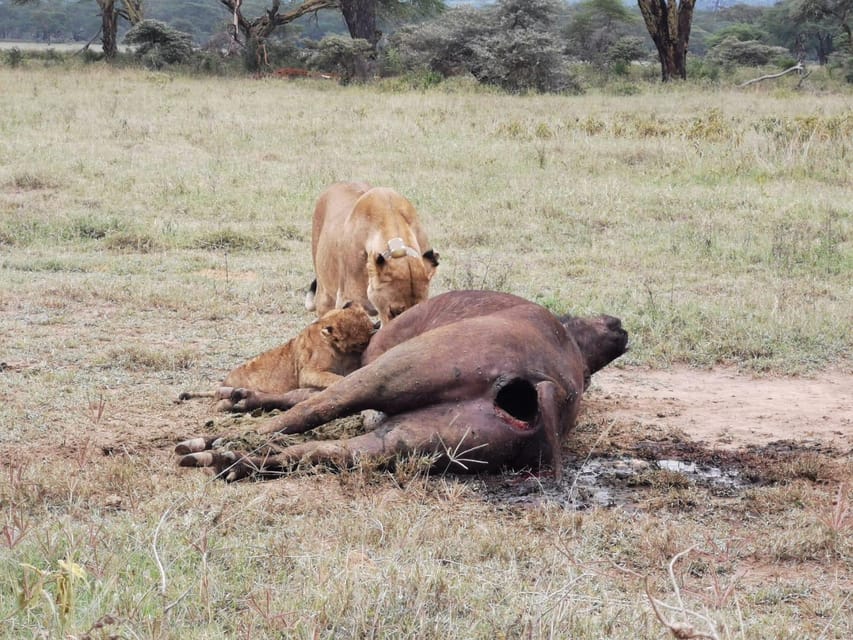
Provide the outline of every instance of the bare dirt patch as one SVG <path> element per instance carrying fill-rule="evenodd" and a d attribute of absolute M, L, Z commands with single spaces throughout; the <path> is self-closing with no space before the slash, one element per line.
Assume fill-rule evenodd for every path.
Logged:
<path fill-rule="evenodd" d="M 826 371 L 812 378 L 792 377 L 758 377 L 742 373 L 732 368 L 700 369 L 679 367 L 665 370 L 653 370 L 637 368 L 607 369 L 596 375 L 590 396 L 606 406 L 611 419 L 643 426 L 681 430 L 689 439 L 719 448 L 736 449 L 752 445 L 762 446 L 778 440 L 815 441 L 849 452 L 853 446 L 853 375 L 836 370 Z"/>

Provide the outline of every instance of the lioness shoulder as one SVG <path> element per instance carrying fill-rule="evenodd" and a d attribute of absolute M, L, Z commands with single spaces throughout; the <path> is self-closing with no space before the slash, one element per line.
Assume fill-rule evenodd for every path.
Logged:
<path fill-rule="evenodd" d="M 364 183 L 338 183 L 327 188 L 320 197 L 315 208 L 312 233 L 312 251 L 316 278 L 306 299 L 306 307 L 320 314 L 349 300 L 358 301 L 372 315 L 378 315 L 383 324 L 428 297 L 429 284 L 436 271 L 439 256 L 431 247 L 416 210 L 412 203 L 393 189 L 385 187 L 372 187 Z"/>

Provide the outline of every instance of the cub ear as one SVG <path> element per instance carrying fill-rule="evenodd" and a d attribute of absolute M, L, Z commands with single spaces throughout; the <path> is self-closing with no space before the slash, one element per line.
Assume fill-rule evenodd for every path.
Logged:
<path fill-rule="evenodd" d="M 334 337 L 334 325 L 327 325 L 321 328 L 321 333 L 324 338 L 328 340 Z"/>
<path fill-rule="evenodd" d="M 424 252 L 422 256 L 424 260 L 429 262 L 435 267 L 439 266 L 439 254 L 431 249 L 425 252 Z"/>
<path fill-rule="evenodd" d="M 353 302 L 349 300 L 345 302 L 341 308 L 343 309 L 347 309 L 351 307 L 353 304 Z"/>

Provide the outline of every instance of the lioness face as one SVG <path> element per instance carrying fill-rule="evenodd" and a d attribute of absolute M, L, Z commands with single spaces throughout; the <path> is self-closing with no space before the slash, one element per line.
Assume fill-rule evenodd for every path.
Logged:
<path fill-rule="evenodd" d="M 409 308 L 427 299 L 429 294 L 429 284 L 434 273 L 437 260 L 430 251 L 421 258 L 409 256 L 387 260 L 382 255 L 374 254 L 368 258 L 368 275 L 367 298 L 377 311 L 382 325 L 386 324 Z"/>

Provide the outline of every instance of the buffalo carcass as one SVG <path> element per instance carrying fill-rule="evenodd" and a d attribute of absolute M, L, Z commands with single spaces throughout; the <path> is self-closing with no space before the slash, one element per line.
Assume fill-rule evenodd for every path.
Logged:
<path fill-rule="evenodd" d="M 176 446 L 183 466 L 210 466 L 225 480 L 279 475 L 301 463 L 349 465 L 364 457 L 392 460 L 399 456 L 421 454 L 434 456 L 434 467 L 459 472 L 497 471 L 501 469 L 549 466 L 559 476 L 561 442 L 575 424 L 581 397 L 592 374 L 626 352 L 628 337 L 618 318 L 605 315 L 584 318 L 558 317 L 540 305 L 509 294 L 486 291 L 453 291 L 430 299 L 410 309 L 385 326 L 372 339 L 363 357 L 364 366 L 326 389 L 317 392 L 261 426 L 259 434 L 291 434 L 305 432 L 337 418 L 372 409 L 385 415 L 375 430 L 348 439 L 305 442 L 283 448 L 276 455 L 254 456 L 210 449 L 216 438 L 194 438 Z"/>

